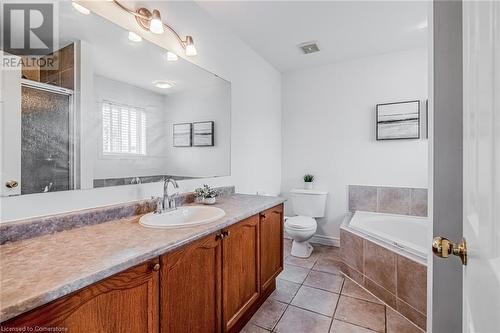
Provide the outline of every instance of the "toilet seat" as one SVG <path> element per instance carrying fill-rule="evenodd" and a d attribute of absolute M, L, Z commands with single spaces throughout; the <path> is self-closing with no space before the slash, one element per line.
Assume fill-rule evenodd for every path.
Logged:
<path fill-rule="evenodd" d="M 298 230 L 303 230 L 316 229 L 317 225 L 316 221 L 314 218 L 305 216 L 295 216 L 286 219 L 285 224 L 286 227 Z"/>

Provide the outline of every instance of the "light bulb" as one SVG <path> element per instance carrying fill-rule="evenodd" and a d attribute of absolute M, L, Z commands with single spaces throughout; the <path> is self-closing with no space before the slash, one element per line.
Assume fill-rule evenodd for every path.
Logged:
<path fill-rule="evenodd" d="M 195 56 L 197 55 L 197 51 L 192 37 L 190 36 L 186 36 L 186 40 L 185 45 L 186 46 L 185 50 L 186 56 Z"/>
<path fill-rule="evenodd" d="M 136 32 L 129 31 L 128 35 L 128 39 L 131 41 L 136 42 L 140 42 L 142 41 L 142 37 L 135 33 Z"/>
<path fill-rule="evenodd" d="M 163 22 L 162 24 L 160 13 L 157 9 L 153 10 L 149 28 L 152 33 L 158 34 L 162 34 L 164 31 Z"/>
<path fill-rule="evenodd" d="M 85 15 L 89 15 L 90 14 L 90 10 L 80 4 L 73 1 L 72 4 L 73 7 L 79 12 Z"/>
<path fill-rule="evenodd" d="M 178 60 L 178 56 L 174 53 L 169 51 L 167 51 L 167 61 L 172 62 L 176 61 Z"/>

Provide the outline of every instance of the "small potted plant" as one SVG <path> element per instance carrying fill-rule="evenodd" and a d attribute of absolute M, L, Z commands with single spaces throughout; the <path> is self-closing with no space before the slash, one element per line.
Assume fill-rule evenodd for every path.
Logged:
<path fill-rule="evenodd" d="M 310 174 L 305 174 L 303 178 L 304 182 L 304 188 L 307 189 L 312 189 L 313 187 L 314 175 Z"/>
<path fill-rule="evenodd" d="M 206 204 L 211 205 L 216 203 L 216 198 L 219 194 L 218 191 L 213 188 L 212 188 L 206 184 L 204 184 L 203 187 L 197 188 L 195 190 L 195 195 L 199 202 Z"/>

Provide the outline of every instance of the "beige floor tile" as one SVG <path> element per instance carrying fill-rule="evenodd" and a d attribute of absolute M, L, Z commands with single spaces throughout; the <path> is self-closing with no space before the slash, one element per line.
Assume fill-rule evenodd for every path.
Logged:
<path fill-rule="evenodd" d="M 423 331 L 419 328 L 413 324 L 407 319 L 392 309 L 388 307 L 386 309 L 386 317 L 387 333 L 422 333 Z"/>
<path fill-rule="evenodd" d="M 304 268 L 287 264 L 285 264 L 284 270 L 279 274 L 278 278 L 286 280 L 297 283 L 302 283 L 305 279 L 308 273 L 309 273 L 309 269 Z"/>
<path fill-rule="evenodd" d="M 297 308 L 293 306 L 289 306 L 277 325 L 274 331 L 280 333 L 327 333 L 329 329 L 331 319 L 328 317 L 305 310 Z"/>
<path fill-rule="evenodd" d="M 312 254 L 311 257 L 307 258 L 300 258 L 289 255 L 285 258 L 285 263 L 292 265 L 310 269 L 314 266 L 319 255 L 316 255 Z"/>
<path fill-rule="evenodd" d="M 240 332 L 241 333 L 267 333 L 271 331 L 264 329 L 249 322 Z"/>
<path fill-rule="evenodd" d="M 306 286 L 302 286 L 297 293 L 290 304 L 298 307 L 325 315 L 331 317 L 333 316 L 338 299 L 339 295 L 334 293 Z"/>
<path fill-rule="evenodd" d="M 276 279 L 276 288 L 274 292 L 270 296 L 270 298 L 284 303 L 290 303 L 300 287 L 301 284 L 281 279 Z"/>
<path fill-rule="evenodd" d="M 369 329 L 354 325 L 344 322 L 337 320 L 333 320 L 330 331 L 330 333 L 374 333 L 375 331 Z M 406 333 L 402 331 L 398 333 Z"/>
<path fill-rule="evenodd" d="M 340 260 L 340 248 L 338 247 L 330 246 L 326 246 L 322 245 L 322 246 L 317 248 L 317 252 L 319 253 L 320 257 Z M 314 246 L 316 250 L 316 243 Z"/>
<path fill-rule="evenodd" d="M 336 293 L 340 293 L 343 283 L 344 279 L 342 276 L 323 272 L 317 271 L 311 271 L 304 282 L 304 285 L 325 290 Z"/>
<path fill-rule="evenodd" d="M 312 269 L 316 271 L 320 271 L 340 275 L 341 273 L 340 268 L 341 262 L 338 260 L 327 258 L 320 257 L 315 264 Z"/>
<path fill-rule="evenodd" d="M 383 305 L 345 296 L 341 296 L 338 303 L 334 318 L 343 321 L 374 330 L 378 332 L 385 332 L 385 306 Z"/>
<path fill-rule="evenodd" d="M 284 312 L 287 306 L 286 304 L 273 300 L 266 300 L 261 306 L 251 319 L 250 322 L 251 323 L 265 329 L 272 330 Z"/>
<path fill-rule="evenodd" d="M 383 304 L 383 302 L 382 302 L 363 288 L 358 285 L 358 284 L 347 278 L 346 278 L 344 283 L 343 286 L 341 294 L 344 295 L 373 302 Z"/>

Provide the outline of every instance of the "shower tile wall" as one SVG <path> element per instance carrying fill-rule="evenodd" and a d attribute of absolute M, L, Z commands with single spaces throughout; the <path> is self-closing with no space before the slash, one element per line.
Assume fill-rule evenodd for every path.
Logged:
<path fill-rule="evenodd" d="M 419 188 L 382 187 L 377 186 L 349 185 L 348 193 L 349 197 L 349 211 L 353 212 L 357 210 L 385 213 L 418 216 L 427 216 L 427 189 Z"/>
<path fill-rule="evenodd" d="M 70 44 L 61 49 L 56 51 L 53 53 L 43 57 L 44 58 L 50 57 L 54 59 L 55 67 L 54 69 L 50 69 L 34 67 L 23 67 L 22 72 L 23 78 L 38 82 L 51 84 L 73 90 L 74 88 L 74 44 Z"/>

